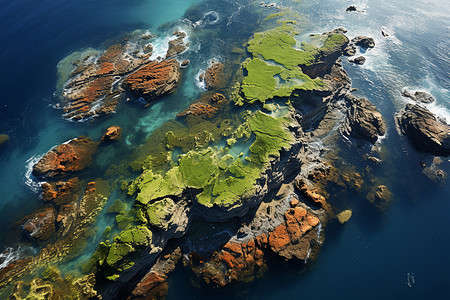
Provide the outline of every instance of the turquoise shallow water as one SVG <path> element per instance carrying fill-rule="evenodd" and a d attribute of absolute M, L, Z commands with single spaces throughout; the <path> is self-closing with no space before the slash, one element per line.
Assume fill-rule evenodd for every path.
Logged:
<path fill-rule="evenodd" d="M 26 183 L 27 161 L 44 153 L 54 146 L 79 135 L 85 135 L 98 139 L 109 125 L 118 124 L 124 128 L 124 142 L 116 149 L 105 149 L 96 160 L 100 170 L 116 159 L 125 156 L 150 133 L 183 109 L 202 92 L 193 77 L 206 67 L 210 59 L 226 59 L 228 54 L 223 50 L 231 44 L 241 45 L 256 27 L 256 16 L 248 7 L 249 1 L 203 1 L 195 10 L 185 11 L 192 5 L 198 5 L 201 1 L 107 1 L 37 1 L 10 1 L 0 9 L 1 30 L 0 35 L 0 85 L 3 95 L 0 107 L 0 133 L 8 133 L 12 139 L 0 149 L 0 227 L 0 250 L 18 243 L 17 232 L 9 232 L 10 225 L 40 205 L 38 197 Z M 310 33 L 319 33 L 343 26 L 347 28 L 349 37 L 362 34 L 375 37 L 376 47 L 366 53 L 367 63 L 361 67 L 348 64 L 344 57 L 344 64 L 360 96 L 365 96 L 379 108 L 388 123 L 388 132 L 384 142 L 388 151 L 385 163 L 376 173 L 390 188 L 394 196 L 393 206 L 384 214 L 375 213 L 361 195 L 346 195 L 330 201 L 340 208 L 353 208 L 352 220 L 344 226 L 332 223 L 326 230 L 326 241 L 317 263 L 312 270 L 299 274 L 297 266 L 275 262 L 270 274 L 248 285 L 238 285 L 222 290 L 193 286 L 188 278 L 193 274 L 180 268 L 171 277 L 168 299 L 187 299 L 234 298 L 267 299 L 290 297 L 369 299 L 401 299 L 447 298 L 450 294 L 450 232 L 450 187 L 437 185 L 422 175 L 419 160 L 429 162 L 432 158 L 418 152 L 396 133 L 392 116 L 406 103 L 400 92 L 405 87 L 430 91 L 438 100 L 430 109 L 450 120 L 449 41 L 449 4 L 445 1 L 361 1 L 356 1 L 357 5 L 364 8 L 365 13 L 346 13 L 345 9 L 353 1 L 329 1 L 305 0 L 301 2 L 277 1 L 280 5 L 291 6 L 301 14 L 303 30 L 298 39 L 306 38 Z M 167 97 L 147 110 L 136 104 L 121 104 L 118 114 L 94 123 L 72 123 L 61 119 L 60 112 L 52 107 L 56 100 L 53 95 L 56 85 L 56 67 L 59 61 L 72 52 L 90 47 L 103 49 L 117 37 L 137 29 L 148 29 L 159 32 L 162 38 L 169 33 L 174 23 L 160 28 L 166 22 L 179 21 L 175 25 L 191 29 L 191 49 L 185 54 L 192 62 L 177 94 Z M 361 169 L 365 167 L 364 162 L 357 158 L 358 148 L 346 148 L 347 160 Z M 407 273 L 414 273 L 416 282 L 410 289 L 406 284 Z M 111 216 L 104 214 L 100 217 L 100 228 L 106 227 Z M 392 35 L 384 39 L 379 32 L 383 26 Z M 441 168 L 450 173 L 449 162 L 446 158 Z M 117 198 L 112 194 L 109 204 Z"/>

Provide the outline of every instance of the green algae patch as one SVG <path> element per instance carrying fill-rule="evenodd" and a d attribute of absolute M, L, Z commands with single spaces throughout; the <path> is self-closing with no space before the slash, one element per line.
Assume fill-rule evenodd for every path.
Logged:
<path fill-rule="evenodd" d="M 216 177 L 219 170 L 218 165 L 214 157 L 214 152 L 212 148 L 208 148 L 200 151 L 191 151 L 184 155 L 180 159 L 180 171 L 187 186 L 198 189 L 202 188 L 208 184 L 212 178 Z"/>
<path fill-rule="evenodd" d="M 283 118 L 274 118 L 264 113 L 257 111 L 254 116 L 250 118 L 248 122 L 251 130 L 255 134 L 256 138 L 255 142 L 250 146 L 250 150 L 258 160 L 253 162 L 265 163 L 269 161 L 269 157 L 279 157 L 279 151 L 283 148 L 289 147 L 292 137 L 286 132 L 284 123 L 288 121 Z M 255 160 L 252 156 L 251 160 Z"/>
<path fill-rule="evenodd" d="M 120 199 L 116 199 L 115 201 L 107 210 L 108 213 L 120 213 L 120 212 L 125 210 L 126 208 L 126 204 L 121 201 Z"/>
<path fill-rule="evenodd" d="M 115 237 L 113 243 L 110 245 L 106 243 L 100 243 L 99 247 L 90 260 L 89 264 L 94 265 L 94 261 L 100 266 L 105 265 L 105 277 L 112 280 L 116 279 L 118 277 L 118 273 L 132 267 L 134 264 L 132 260 L 134 256 L 138 255 L 138 252 L 144 249 L 152 243 L 152 232 L 145 226 L 140 225 L 122 231 L 119 236 Z"/>
<path fill-rule="evenodd" d="M 93 273 L 97 272 L 99 267 L 100 267 L 104 264 L 105 260 L 108 255 L 111 245 L 107 239 L 105 242 L 100 242 L 97 248 L 97 249 L 86 264 L 82 266 L 82 269 L 83 273 L 87 274 L 93 272 Z"/>
<path fill-rule="evenodd" d="M 252 39 L 248 42 L 247 49 L 254 57 L 260 57 L 267 61 L 272 60 L 276 63 L 281 65 L 290 70 L 294 69 L 300 65 L 304 65 L 308 66 L 314 63 L 317 54 L 318 54 L 317 50 L 309 51 L 302 51 L 294 48 L 297 43 L 294 37 L 297 33 L 294 29 L 293 25 L 285 21 L 282 26 L 263 32 L 255 33 Z"/>
<path fill-rule="evenodd" d="M 136 201 L 144 205 L 154 200 L 168 196 L 180 196 L 185 187 L 186 187 L 185 180 L 182 173 L 178 167 L 174 167 L 167 172 L 164 177 L 159 174 L 155 174 L 150 170 L 146 170 L 133 182 L 130 185 L 128 193 L 131 195 L 138 191 Z"/>
<path fill-rule="evenodd" d="M 274 13 L 267 16 L 264 20 L 265 21 L 266 21 L 276 18 L 281 17 L 286 14 L 284 13 L 286 12 L 277 12 L 279 13 Z"/>
<path fill-rule="evenodd" d="M 239 86 L 241 96 L 237 104 L 242 105 L 244 101 L 251 104 L 258 101 L 264 104 L 267 100 L 277 97 L 288 97 L 296 90 L 310 90 L 321 89 L 324 85 L 321 79 L 312 79 L 307 75 L 303 73 L 299 67 L 296 67 L 290 70 L 278 65 L 270 65 L 258 58 L 254 58 L 243 63 L 242 67 L 247 71 L 247 75 Z"/>
<path fill-rule="evenodd" d="M 173 210 L 175 203 L 172 199 L 181 198 L 184 191 L 188 189 L 198 191 L 191 194 L 194 200 L 203 205 L 209 207 L 216 205 L 224 207 L 230 207 L 238 204 L 253 192 L 254 186 L 262 171 L 271 158 L 278 157 L 281 149 L 289 146 L 292 139 L 286 128 L 285 123 L 289 121 L 284 117 L 276 118 L 258 111 L 254 113 L 247 112 L 246 121 L 231 133 L 228 143 L 231 147 L 238 147 L 245 143 L 249 143 L 249 139 L 253 136 L 255 141 L 250 144 L 250 157 L 244 160 L 241 155 L 235 157 L 229 154 L 229 148 L 213 148 L 209 147 L 205 149 L 193 150 L 179 156 L 178 162 L 165 175 L 157 174 L 150 170 L 146 170 L 130 185 L 129 192 L 131 194 L 137 191 L 136 201 L 147 214 L 148 223 L 159 228 L 164 228 L 166 222 Z"/>
<path fill-rule="evenodd" d="M 336 59 L 335 55 L 340 55 L 342 49 L 348 42 L 348 38 L 338 30 L 325 34 L 311 36 L 313 45 L 302 41 L 298 47 L 295 37 L 297 33 L 294 29 L 294 23 L 289 21 L 283 21 L 281 26 L 263 32 L 255 33 L 247 44 L 247 51 L 253 56 L 243 62 L 241 66 L 244 71 L 244 77 L 241 82 L 236 83 L 231 93 L 231 98 L 239 107 L 245 103 L 253 104 L 258 101 L 265 105 L 268 100 L 276 98 L 287 98 L 297 90 L 322 90 L 325 86 L 324 82 L 319 78 L 312 79 L 307 73 L 313 77 L 317 77 L 314 72 L 309 72 L 318 66 L 318 70 L 327 65 L 327 61 Z"/>

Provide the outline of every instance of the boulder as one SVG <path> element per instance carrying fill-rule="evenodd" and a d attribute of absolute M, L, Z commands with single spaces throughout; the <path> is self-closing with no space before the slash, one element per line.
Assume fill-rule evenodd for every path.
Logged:
<path fill-rule="evenodd" d="M 214 63 L 213 65 L 206 70 L 204 77 L 205 85 L 208 90 L 215 90 L 223 88 L 226 86 L 226 83 L 224 71 L 224 65 L 221 63 Z"/>
<path fill-rule="evenodd" d="M 122 131 L 122 129 L 120 126 L 114 125 L 109 127 L 108 127 L 106 131 L 101 140 L 103 142 L 112 141 L 116 141 L 120 139 Z"/>
<path fill-rule="evenodd" d="M 386 185 L 379 185 L 378 186 L 374 186 L 374 187 L 369 193 L 367 196 L 368 201 L 375 207 L 379 210 L 382 211 L 386 210 L 390 205 L 391 197 L 391 193 Z"/>
<path fill-rule="evenodd" d="M 355 64 L 362 65 L 365 63 L 366 59 L 365 57 L 361 56 L 351 59 L 349 59 L 349 62 L 351 62 Z"/>
<path fill-rule="evenodd" d="M 181 65 L 181 68 L 187 68 L 189 66 L 190 62 L 190 60 L 185 60 L 181 63 L 180 67 Z"/>
<path fill-rule="evenodd" d="M 426 92 L 421 91 L 417 91 L 413 94 L 406 90 L 403 90 L 402 93 L 403 96 L 411 99 L 417 102 L 426 103 L 431 103 L 435 101 L 435 98 L 430 94 Z"/>
<path fill-rule="evenodd" d="M 341 134 L 358 138 L 368 141 L 374 144 L 378 138 L 386 133 L 386 124 L 381 114 L 374 105 L 364 98 L 357 98 L 351 95 L 347 95 L 346 98 L 349 106 L 347 111 L 345 120 L 340 129 Z"/>
<path fill-rule="evenodd" d="M 188 45 L 184 42 L 184 38 L 186 37 L 186 33 L 181 31 L 176 31 L 172 34 L 177 37 L 176 38 L 168 42 L 169 47 L 167 52 L 166 55 L 166 59 L 172 58 L 183 52 L 187 49 Z"/>
<path fill-rule="evenodd" d="M 347 7 L 346 10 L 348 12 L 353 12 L 357 11 L 357 7 L 355 5 L 351 5 Z"/>
<path fill-rule="evenodd" d="M 179 81 L 181 76 L 179 63 L 174 59 L 166 61 L 158 62 L 154 62 L 142 67 L 134 72 L 125 79 L 123 83 L 123 88 L 132 93 L 134 97 L 138 98 L 141 97 L 148 101 L 173 92 Z"/>
<path fill-rule="evenodd" d="M 373 38 L 365 36 L 358 36 L 354 38 L 351 41 L 354 45 L 359 46 L 365 49 L 369 48 L 373 48 L 375 47 L 375 43 Z"/>
<path fill-rule="evenodd" d="M 43 156 L 33 167 L 32 174 L 40 179 L 49 180 L 64 177 L 80 171 L 90 165 L 92 157 L 97 149 L 98 143 L 89 138 L 81 136 L 68 142 L 58 146 L 52 149 Z"/>
<path fill-rule="evenodd" d="M 438 118 L 426 108 L 418 104 L 407 104 L 404 110 L 395 118 L 400 132 L 408 137 L 412 144 L 419 149 L 425 152 L 430 153 L 435 155 L 448 156 L 450 155 L 450 126 Z"/>
<path fill-rule="evenodd" d="M 352 210 L 344 210 L 336 216 L 338 220 L 341 224 L 344 224 L 351 218 L 352 214 Z"/>
<path fill-rule="evenodd" d="M 0 134 L 0 145 L 1 145 L 9 140 L 9 136 L 6 134 Z"/>
<path fill-rule="evenodd" d="M 56 210 L 52 208 L 48 208 L 41 211 L 35 213 L 29 216 L 23 226 L 23 230 L 32 238 L 40 242 L 43 242 L 50 239 L 54 235 L 55 231 Z"/>

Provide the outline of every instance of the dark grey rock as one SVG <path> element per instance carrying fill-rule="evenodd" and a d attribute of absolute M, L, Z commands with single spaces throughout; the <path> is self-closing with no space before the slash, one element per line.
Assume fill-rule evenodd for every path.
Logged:
<path fill-rule="evenodd" d="M 355 64 L 362 65 L 365 63 L 366 59 L 366 58 L 362 56 L 358 56 L 360 57 L 357 57 L 353 59 L 349 59 L 349 62 L 351 62 Z"/>

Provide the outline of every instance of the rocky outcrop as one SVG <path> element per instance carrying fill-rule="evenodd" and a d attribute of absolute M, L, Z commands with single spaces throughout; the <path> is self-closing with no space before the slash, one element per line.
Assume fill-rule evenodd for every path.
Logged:
<path fill-rule="evenodd" d="M 378 186 L 374 186 L 367 196 L 368 201 L 376 208 L 381 211 L 385 210 L 390 206 L 391 202 L 391 193 L 386 185 L 378 185 Z"/>
<path fill-rule="evenodd" d="M 354 38 L 353 38 L 343 51 L 344 56 L 352 56 L 356 54 L 356 47 L 359 46 L 364 49 L 373 48 L 375 47 L 375 43 L 373 38 L 365 36 L 358 36 Z M 359 62 L 363 61 L 358 58 Z M 355 62 L 356 59 L 350 62 Z M 365 63 L 365 58 L 364 61 Z M 363 63 L 358 63 L 361 64 Z"/>
<path fill-rule="evenodd" d="M 305 261 L 309 258 L 311 251 L 318 239 L 318 233 L 316 228 L 320 223 L 318 216 L 308 209 L 300 202 L 296 199 L 293 199 L 284 214 L 281 214 L 281 223 L 274 227 L 269 232 L 260 234 L 248 239 L 239 240 L 239 238 L 234 237 L 222 246 L 221 249 L 213 253 L 210 258 L 204 259 L 200 256 L 196 254 L 191 254 L 190 264 L 195 273 L 204 279 L 207 283 L 222 287 L 234 281 L 242 281 L 247 282 L 262 274 L 264 263 L 264 258 L 269 252 L 274 253 L 287 260 L 294 260 Z M 257 220 L 248 227 L 258 227 L 259 221 Z M 263 209 L 269 210 L 272 206 L 263 207 Z M 241 233 L 247 233 L 245 229 Z"/>
<path fill-rule="evenodd" d="M 341 134 L 358 138 L 374 143 L 377 141 L 378 137 L 384 135 L 386 132 L 386 124 L 380 112 L 378 112 L 377 108 L 367 100 L 363 98 L 357 98 L 351 95 L 346 95 L 348 108 L 346 115 L 346 118 L 340 129 Z"/>
<path fill-rule="evenodd" d="M 132 292 L 130 297 L 127 299 L 164 299 L 167 294 L 169 286 L 167 279 L 169 274 L 174 270 L 177 263 L 182 255 L 180 248 L 177 248 L 168 254 L 167 251 L 164 251 L 150 270 L 144 277 L 137 285 Z"/>
<path fill-rule="evenodd" d="M 89 138 L 82 136 L 54 148 L 45 154 L 33 167 L 32 174 L 38 178 L 46 180 L 63 177 L 80 171 L 90 165 L 92 157 L 96 150 L 98 145 L 98 143 Z"/>
<path fill-rule="evenodd" d="M 48 208 L 46 209 L 32 214 L 24 224 L 23 229 L 30 237 L 40 242 L 43 242 L 48 240 L 54 235 L 55 231 L 56 210 L 52 208 Z"/>
<path fill-rule="evenodd" d="M 114 125 L 109 127 L 108 127 L 106 131 L 101 140 L 101 142 L 116 141 L 120 139 L 122 133 L 122 129 L 120 126 Z"/>
<path fill-rule="evenodd" d="M 174 59 L 161 62 L 154 62 L 142 67 L 134 72 L 123 81 L 123 88 L 132 93 L 135 98 L 143 97 L 147 102 L 156 98 L 173 92 L 179 81 L 181 76 L 179 63 Z"/>
<path fill-rule="evenodd" d="M 426 108 L 418 104 L 415 105 L 411 104 L 407 104 L 404 110 L 395 118 L 400 132 L 406 135 L 414 146 L 423 151 L 436 155 L 449 156 L 450 154 L 450 126 L 438 118 Z"/>
<path fill-rule="evenodd" d="M 436 183 L 442 186 L 444 186 L 446 182 L 447 177 L 448 177 L 446 172 L 441 168 L 439 167 L 441 163 L 442 164 L 443 160 L 439 157 L 434 157 L 431 164 L 429 165 L 424 164 L 423 167 L 422 173 L 431 180 Z"/>
<path fill-rule="evenodd" d="M 192 117 L 199 117 L 207 119 L 214 117 L 224 105 L 228 101 L 223 94 L 217 93 L 212 94 L 210 93 L 203 93 L 201 98 L 196 101 L 192 104 L 185 110 L 176 115 L 179 117 L 183 118 Z"/>
<path fill-rule="evenodd" d="M 375 47 L 375 43 L 373 38 L 365 36 L 357 36 L 351 40 L 351 43 L 355 45 L 355 46 L 359 46 L 364 49 L 373 48 Z"/>
<path fill-rule="evenodd" d="M 174 57 L 183 52 L 187 49 L 188 45 L 184 42 L 184 38 L 186 37 L 186 33 L 181 31 L 176 31 L 172 34 L 177 37 L 174 39 L 169 41 L 169 46 L 168 50 L 166 54 L 166 59 L 174 58 Z"/>
<path fill-rule="evenodd" d="M 224 72 L 224 65 L 221 63 L 213 63 L 213 65 L 207 69 L 204 75 L 204 80 L 206 89 L 211 90 L 216 90 L 225 87 L 226 83 Z"/>
<path fill-rule="evenodd" d="M 426 92 L 421 91 L 417 91 L 413 94 L 406 90 L 403 90 L 402 92 L 402 96 L 412 99 L 414 101 L 422 103 L 431 103 L 435 101 L 435 98 L 430 94 Z"/>
<path fill-rule="evenodd" d="M 366 59 L 365 57 L 361 56 L 357 57 L 352 59 L 350 59 L 347 61 L 354 63 L 354 64 L 363 65 L 365 63 Z"/>
<path fill-rule="evenodd" d="M 190 60 L 184 60 L 180 65 L 181 68 L 187 68 L 189 66 L 190 62 Z"/>
<path fill-rule="evenodd" d="M 128 53 L 130 45 L 124 45 L 116 44 L 107 49 L 97 60 L 88 57 L 77 65 L 75 69 L 66 83 L 62 95 L 63 100 L 62 102 L 63 116 L 71 120 L 80 121 L 114 112 L 123 91 L 115 83 L 119 81 L 123 76 L 129 73 L 138 67 L 146 63 L 152 52 L 141 54 L 140 51 L 133 51 L 133 55 Z"/>
<path fill-rule="evenodd" d="M 51 183 L 45 182 L 41 184 L 42 192 L 41 196 L 43 201 L 51 203 L 58 206 L 70 203 L 71 202 L 76 199 L 76 195 L 80 189 L 80 180 L 76 177 L 72 178 L 65 182 L 64 181 L 50 182 Z"/>
<path fill-rule="evenodd" d="M 347 7 L 346 10 L 348 12 L 354 12 L 358 10 L 356 6 L 355 5 L 351 5 Z"/>
<path fill-rule="evenodd" d="M 319 48 L 319 52 L 317 55 L 314 63 L 310 65 L 301 65 L 302 72 L 306 74 L 311 78 L 322 77 L 329 73 L 331 69 L 338 59 L 343 53 L 344 49 L 347 47 L 349 40 L 344 34 L 348 31 L 343 28 L 339 28 L 330 32 L 324 33 L 320 36 L 325 39 L 325 43 L 323 47 Z"/>

